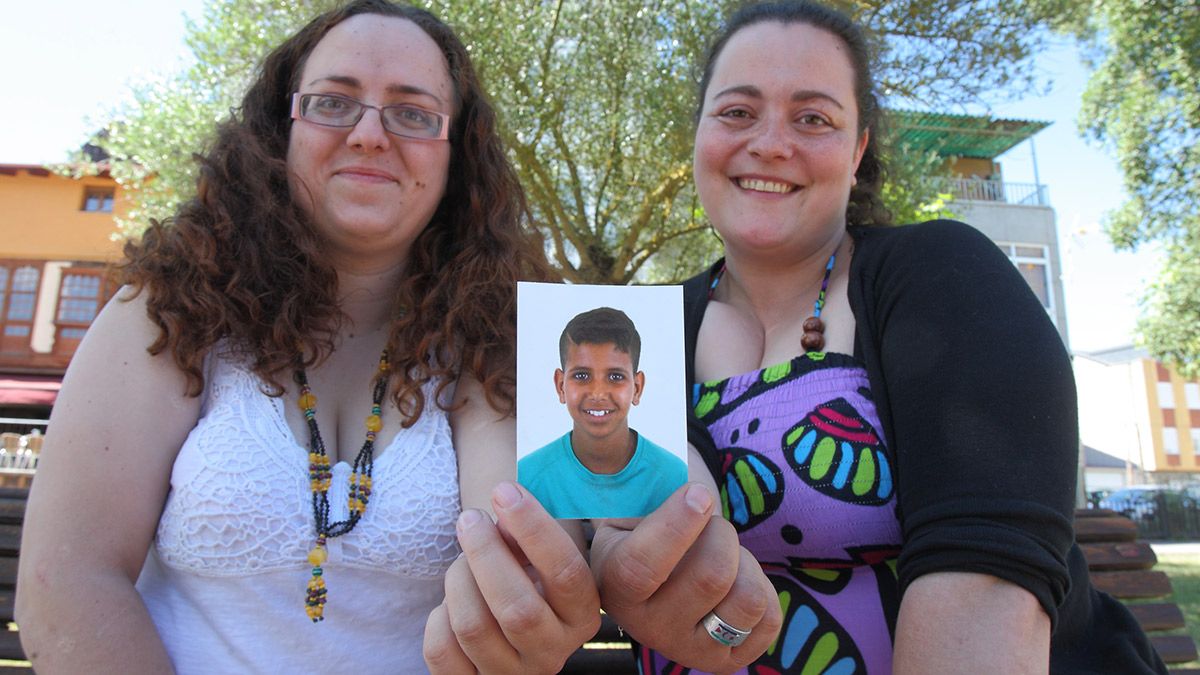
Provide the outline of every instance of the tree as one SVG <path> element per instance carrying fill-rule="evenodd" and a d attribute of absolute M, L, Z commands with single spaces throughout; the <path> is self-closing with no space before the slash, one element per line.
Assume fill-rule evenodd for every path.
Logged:
<path fill-rule="evenodd" d="M 501 132 L 531 200 L 532 225 L 542 237 L 553 261 L 569 281 L 597 283 L 627 283 L 635 279 L 676 279 L 699 267 L 716 247 L 692 186 L 690 166 L 697 66 L 722 17 L 737 0 L 507 0 L 426 0 L 424 4 L 457 27 L 501 113 Z M 138 88 L 133 106 L 119 113 L 99 143 L 112 155 L 113 175 L 124 184 L 145 184 L 123 228 L 132 235 L 151 217 L 166 217 L 195 181 L 191 154 L 203 147 L 205 136 L 234 103 L 261 54 L 330 2 L 321 0 L 214 0 L 206 7 L 204 21 L 189 25 L 188 43 L 197 58 L 193 66 L 178 76 Z M 857 0 L 842 4 L 870 30 L 880 55 L 877 76 L 890 105 L 959 108 L 1026 91 L 1035 84 L 1029 62 L 1049 34 L 1040 28 L 1081 3 L 1066 0 Z M 903 219 L 917 217 L 940 199 L 927 179 L 931 159 L 898 153 L 905 164 L 894 174 L 900 179 L 888 195 Z"/>
<path fill-rule="evenodd" d="M 1166 252 L 1165 266 L 1142 304 L 1143 315 L 1139 323 L 1140 338 L 1156 358 L 1172 363 L 1189 376 L 1200 376 L 1200 270 L 1195 262 L 1200 258 L 1200 83 L 1200 3 L 1195 0 L 1147 0 L 1135 3 L 1118 0 L 1101 0 L 1091 26 L 1095 68 L 1084 94 L 1078 123 L 1085 136 L 1115 151 L 1129 199 L 1107 217 L 1106 229 L 1115 246 L 1129 250 L 1149 242 L 1162 242 Z"/>

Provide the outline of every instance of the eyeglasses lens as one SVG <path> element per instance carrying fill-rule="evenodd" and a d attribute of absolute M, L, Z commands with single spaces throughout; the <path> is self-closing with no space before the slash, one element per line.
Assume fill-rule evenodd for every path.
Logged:
<path fill-rule="evenodd" d="M 323 126 L 340 127 L 352 127 L 358 123 L 368 108 L 379 110 L 384 128 L 390 133 L 400 136 L 421 139 L 437 139 L 442 137 L 443 118 L 437 114 L 412 105 L 395 105 L 380 107 L 369 106 L 353 99 L 333 95 L 305 94 L 300 97 L 300 115 L 303 119 Z"/>

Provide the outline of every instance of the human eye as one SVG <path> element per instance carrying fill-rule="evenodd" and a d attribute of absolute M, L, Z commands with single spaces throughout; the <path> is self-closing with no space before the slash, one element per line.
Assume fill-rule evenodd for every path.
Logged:
<path fill-rule="evenodd" d="M 589 374 L 584 371 L 575 371 L 571 376 L 573 380 L 580 382 L 586 382 L 589 378 Z"/>
<path fill-rule="evenodd" d="M 617 382 L 621 382 L 626 379 L 624 374 L 619 372 L 614 372 L 609 374 L 610 381 Z"/>
<path fill-rule="evenodd" d="M 716 117 L 731 120 L 748 120 L 752 119 L 752 112 L 747 108 L 739 106 L 735 106 L 722 109 L 716 112 Z"/>
<path fill-rule="evenodd" d="M 361 105 L 355 101 L 344 97 L 332 95 L 310 95 L 306 111 L 310 114 L 325 120 L 341 120 L 353 116 Z"/>
<path fill-rule="evenodd" d="M 395 128 L 427 135 L 436 133 L 440 128 L 440 118 L 437 114 L 411 105 L 397 105 L 385 107 L 388 120 Z"/>
<path fill-rule="evenodd" d="M 814 112 L 807 112 L 799 115 L 796 119 L 796 123 L 801 126 L 806 128 L 817 129 L 828 127 L 832 127 L 832 124 L 828 117 L 822 114 Z"/>

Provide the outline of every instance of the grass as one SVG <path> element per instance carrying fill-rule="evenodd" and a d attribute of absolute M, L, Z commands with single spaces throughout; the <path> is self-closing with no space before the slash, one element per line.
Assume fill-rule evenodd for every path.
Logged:
<path fill-rule="evenodd" d="M 1169 599 L 1180 607 L 1183 613 L 1187 631 L 1200 646 L 1200 557 L 1193 553 L 1157 553 L 1158 562 L 1153 569 L 1165 572 L 1171 580 L 1173 592 Z M 1200 668 L 1200 661 L 1193 661 L 1186 664 L 1172 664 L 1176 668 Z"/>

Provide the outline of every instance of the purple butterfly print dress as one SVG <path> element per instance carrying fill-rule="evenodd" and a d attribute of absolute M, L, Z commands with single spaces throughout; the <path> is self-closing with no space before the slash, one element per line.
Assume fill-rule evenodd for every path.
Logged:
<path fill-rule="evenodd" d="M 808 353 L 786 363 L 695 386 L 694 411 L 714 439 L 720 469 L 717 479 L 723 511 L 738 531 L 741 543 L 759 560 L 776 589 L 783 611 L 783 625 L 778 639 L 757 662 L 743 672 L 755 675 L 786 673 L 837 675 L 890 673 L 895 622 L 900 602 L 895 567 L 902 536 L 896 516 L 892 458 L 885 445 L 864 368 L 850 356 L 834 353 Z M 694 673 L 647 649 L 639 648 L 638 665 L 642 675 Z"/>

